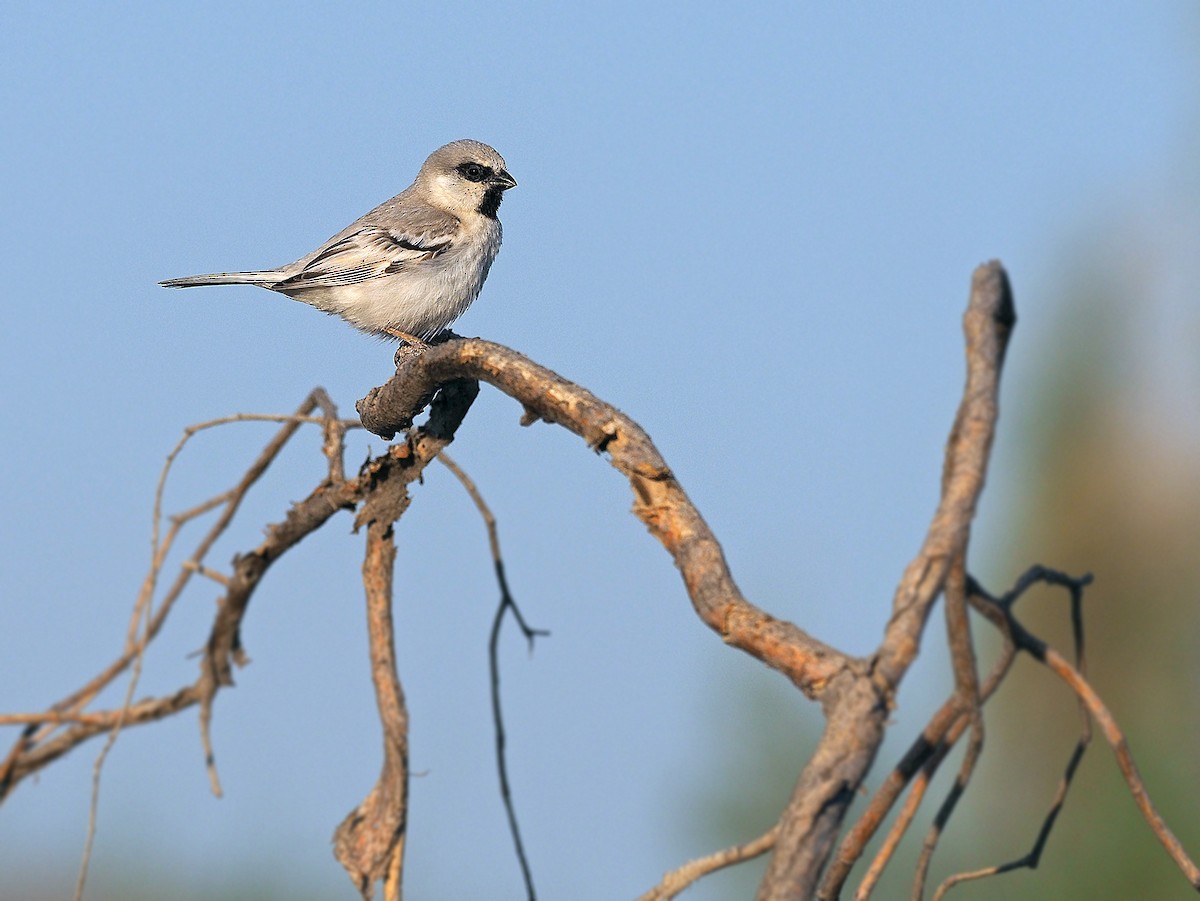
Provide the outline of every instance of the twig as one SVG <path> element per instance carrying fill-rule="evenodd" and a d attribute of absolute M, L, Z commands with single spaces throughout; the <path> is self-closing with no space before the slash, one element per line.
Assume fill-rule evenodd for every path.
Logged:
<path fill-rule="evenodd" d="M 36 713 L 26 713 L 0 714 L 0 726 L 19 725 L 23 724 L 38 725 L 46 723 L 105 723 L 107 728 L 111 728 L 111 717 L 118 715 L 120 711 L 84 713 L 72 713 L 49 710 Z"/>
<path fill-rule="evenodd" d="M 77 690 L 52 705 L 48 715 L 35 726 L 22 733 L 0 767 L 0 802 L 20 779 L 47 764 L 100 731 L 116 728 L 122 721 L 121 711 L 94 716 L 76 716 L 107 686 L 141 656 L 150 642 L 156 637 L 192 575 L 205 571 L 202 559 L 233 518 L 242 499 L 302 423 L 313 422 L 328 425 L 328 419 L 308 416 L 325 392 L 318 387 L 303 401 L 295 415 L 237 414 L 188 426 L 165 462 L 155 489 L 150 565 L 138 593 L 131 616 L 124 649 L 117 659 Z M 234 487 L 189 509 L 171 516 L 165 535 L 161 532 L 163 494 L 172 465 L 192 436 L 205 430 L 232 422 L 269 421 L 285 424 Z M 222 505 L 225 509 L 184 563 L 156 610 L 151 605 L 165 559 L 183 527 L 192 520 Z M 153 702 L 139 702 L 139 724 L 176 712 L 186 690 Z M 75 725 L 55 738 L 54 733 L 68 722 Z M 354 421 L 338 421 L 347 428 L 359 426 Z"/>
<path fill-rule="evenodd" d="M 329 481 L 334 484 L 344 481 L 345 477 L 344 454 L 344 437 L 348 429 L 361 427 L 361 423 L 354 420 L 343 420 L 338 417 L 337 407 L 324 389 L 319 387 L 313 391 L 313 398 L 325 415 L 323 423 L 323 432 L 324 440 L 322 450 L 329 463 Z"/>
<path fill-rule="evenodd" d="M 1200 869 L 1187 853 L 1153 804 L 1131 754 L 1126 738 L 1111 713 L 1080 670 L 1074 666 L 1054 648 L 1025 629 L 1012 613 L 1012 603 L 994 602 L 976 583 L 972 583 L 972 596 L 977 603 L 989 605 L 1003 612 L 1017 646 L 1045 665 L 1071 689 L 1098 725 L 1113 751 L 1122 774 L 1137 806 L 1152 831 L 1193 888 L 1200 889 Z M 1072 616 L 1075 638 L 1082 658 L 1082 641 L 1081 620 L 1074 605 L 1079 604 L 1079 595 L 1075 593 L 1092 580 L 1090 576 L 1076 579 L 1043 567 L 1033 567 L 1018 584 L 1042 581 L 1052 584 L 1075 586 L 1072 592 L 1073 611 Z M 1073 766 L 1069 766 L 1067 774 L 1074 774 Z"/>
<path fill-rule="evenodd" d="M 911 784 L 911 788 L 892 826 L 868 868 L 854 895 L 855 901 L 864 901 L 869 898 L 911 824 L 939 767 L 954 745 L 947 739 L 933 746 L 931 755 L 925 760 Z M 818 898 L 829 897 L 823 889 Z M 963 717 L 955 721 L 965 723 L 967 718 Z"/>
<path fill-rule="evenodd" d="M 534 628 L 528 625 L 519 607 L 508 588 L 498 535 L 498 528 L 495 518 L 475 484 L 465 471 L 443 451 L 437 458 L 456 476 L 475 504 L 484 522 L 489 541 L 489 546 L 498 583 L 501 590 L 500 608 L 512 614 L 527 641 L 531 654 L 533 649 L 536 637 L 547 637 L 551 634 L 549 630 Z"/>
<path fill-rule="evenodd" d="M 971 737 L 958 774 L 951 789 L 937 813 L 924 841 L 916 868 L 912 893 L 913 901 L 920 901 L 924 894 L 924 888 L 930 863 L 938 842 L 960 798 L 964 794 L 982 751 L 983 741 L 983 730 L 975 724 L 980 721 L 979 710 L 975 709 L 967 714 L 972 720 Z"/>
<path fill-rule="evenodd" d="M 505 612 L 512 613 L 524 635 L 532 652 L 536 637 L 550 635 L 548 631 L 528 627 L 508 587 L 495 518 L 473 480 L 443 451 L 438 459 L 455 475 L 475 504 L 486 527 L 493 564 L 501 595 L 494 618 L 489 638 L 489 664 L 491 693 L 497 762 L 501 793 L 515 850 L 524 881 L 528 900 L 535 901 L 536 894 L 531 871 L 521 836 L 511 792 L 506 759 L 506 737 L 501 705 L 498 647 L 499 637 Z"/>
<path fill-rule="evenodd" d="M 82 901 L 95 835 L 98 816 L 100 786 L 103 767 L 122 730 L 133 702 L 133 697 L 143 669 L 146 639 L 139 643 L 138 651 L 134 659 L 130 676 L 122 704 L 117 717 L 104 743 L 93 764 L 88 821 L 74 895 L 75 901 Z M 146 630 L 150 625 L 151 607 L 145 604 Z"/>
<path fill-rule="evenodd" d="M 283 418 L 284 426 L 233 490 L 223 512 L 191 559 L 198 564 L 235 515 L 247 490 L 261 475 L 303 422 L 313 422 L 326 427 L 325 449 L 330 461 L 332 490 L 346 484 L 332 479 L 341 458 L 340 431 L 336 440 L 330 439 L 330 416 L 317 418 L 307 414 L 322 404 L 329 410 L 334 408 L 324 389 L 318 387 L 311 392 L 294 416 Z M 227 633 L 218 632 L 216 624 L 210 639 L 198 685 L 201 690 L 200 733 L 211 789 L 217 797 L 222 793 L 216 767 L 211 735 L 212 706 L 218 685 L 233 683 L 226 659 L 213 658 L 212 651 L 226 651 L 241 663 L 242 657 L 237 628 L 244 605 L 236 614 L 236 623 L 220 615 L 225 606 L 222 600 L 216 623 L 234 630 L 228 636 L 228 647 L 213 638 L 224 639 Z M 235 572 L 229 581 L 225 599 L 235 597 L 248 603 L 247 580 L 256 583 L 274 558 L 267 552 L 254 558 L 263 565 L 249 576 L 245 570 L 238 572 L 243 557 L 235 560 Z M 293 508 L 283 526 L 273 526 L 268 532 L 282 539 L 277 546 L 280 554 L 339 509 L 345 508 L 349 502 L 343 500 L 336 507 L 328 508 L 325 517 L 319 514 L 302 534 L 289 534 L 288 525 L 295 524 L 292 515 L 299 506 Z M 233 421 L 272 419 L 271 415 L 239 414 L 210 421 L 190 428 L 168 461 L 168 465 L 189 438 L 200 430 Z M 186 584 L 189 573 L 181 571 L 180 577 L 168 592 L 167 601 L 173 601 Z M 165 467 L 156 498 L 156 522 L 167 471 Z M 318 497 L 322 492 L 320 485 L 311 497 Z M 350 428 L 354 423 L 347 421 L 343 427 Z M 260 551 L 272 542 L 265 542 Z"/>
<path fill-rule="evenodd" d="M 862 901 L 870 895 L 908 828 L 941 764 L 971 723 L 971 716 L 961 708 L 957 692 L 948 698 L 871 799 L 867 809 L 843 840 L 831 866 L 831 876 L 844 879 L 905 787 L 911 783 L 911 790 L 855 894 L 856 901 Z M 997 659 L 980 690 L 980 705 L 986 703 L 1002 683 L 1015 659 L 1016 649 L 1011 640 L 1006 639 Z M 835 897 L 842 884 L 822 883 L 818 898 L 825 899 Z"/>
<path fill-rule="evenodd" d="M 145 650 L 152 637 L 153 619 L 152 601 L 157 574 L 165 553 L 159 546 L 159 526 L 162 493 L 170 466 L 188 439 L 198 431 L 219 423 L 214 422 L 189 428 L 165 464 L 156 493 L 152 546 L 152 570 L 135 605 L 127 646 L 133 655 L 131 672 L 120 714 L 115 722 L 94 762 L 88 823 L 75 890 L 75 901 L 82 901 L 95 835 L 98 812 L 100 785 L 103 767 L 122 730 L 142 672 Z M 229 523 L 249 484 L 244 489 L 226 493 L 227 517 L 222 517 L 225 524 Z M 186 562 L 181 571 L 205 572 L 200 562 L 207 547 Z M 314 390 L 306 404 L 323 400 L 331 407 L 331 403 L 323 389 Z M 208 759 L 215 793 L 220 793 L 209 747 Z M 226 421 L 260 420 L 264 417 L 251 414 L 240 414 Z M 144 621 L 141 640 L 134 640 L 135 622 Z M 177 517 L 172 524 L 172 538 L 182 521 Z M 280 417 L 265 417 L 278 422 Z M 300 417 L 291 417 L 291 422 L 295 422 Z M 208 509 L 208 505 L 201 505 L 199 509 Z M 337 445 L 340 449 L 340 436 Z"/>
<path fill-rule="evenodd" d="M 869 802 L 867 809 L 843 840 L 818 895 L 822 900 L 836 897 L 846 876 L 909 781 L 916 775 L 912 789 L 855 895 L 856 899 L 864 899 L 870 894 L 882 871 L 910 824 L 938 767 L 966 729 L 969 719 L 960 709 L 957 692 L 945 702 Z M 1073 629 L 1077 658 L 1083 663 L 1082 589 L 1090 582 L 1090 577 L 1075 579 L 1041 567 L 1032 567 L 1018 579 L 1014 587 L 1001 598 L 985 604 L 983 598 L 992 599 L 969 575 L 966 584 L 968 601 L 998 629 L 1004 640 L 1001 652 L 980 691 L 981 704 L 990 699 L 1008 674 L 1018 649 L 1012 635 L 1010 622 L 1005 612 L 1036 583 L 1044 581 L 1065 587 L 1070 591 Z"/>
<path fill-rule="evenodd" d="M 1035 566 L 1026 571 L 1010 592 L 1000 599 L 992 598 L 973 578 L 967 581 L 970 602 L 1004 632 L 1007 646 L 1014 648 L 1009 619 L 1005 613 L 1027 589 L 1040 580 L 1065 587 L 1069 591 L 1075 661 L 1081 673 L 1086 669 L 1086 663 L 1082 611 L 1082 590 L 1091 580 L 1091 576 L 1076 579 Z M 1036 869 L 1047 841 L 1063 805 L 1078 766 L 1092 738 L 1091 720 L 1081 699 L 1076 698 L 1081 718 L 1081 732 L 1031 850 L 1021 857 L 1006 863 L 950 876 L 935 890 L 934 901 L 940 901 L 948 891 L 958 884 L 1023 868 Z"/>
<path fill-rule="evenodd" d="M 224 574 L 188 560 L 183 562 L 182 566 L 208 578 L 220 585 L 227 588 L 229 584 L 229 577 Z"/>
<path fill-rule="evenodd" d="M 1082 759 L 1091 737 L 1090 718 L 1087 722 L 1088 733 L 1078 740 L 1066 767 L 1048 811 L 1042 823 L 1032 848 L 1026 855 L 1006 863 L 950 876 L 935 891 L 932 901 L 940 901 L 950 889 L 961 883 L 1004 873 L 1021 868 L 1037 869 L 1046 843 L 1062 807 L 1078 766 Z"/>
<path fill-rule="evenodd" d="M 704 857 L 693 860 L 676 869 L 665 874 L 661 881 L 653 888 L 639 897 L 636 901 L 669 901 L 702 877 L 726 867 L 748 861 L 764 854 L 774 846 L 779 830 L 778 823 L 761 836 L 743 844 L 724 849 Z"/>
<path fill-rule="evenodd" d="M 929 866 L 938 842 L 960 798 L 965 792 L 983 749 L 984 729 L 975 658 L 967 609 L 967 581 L 964 550 L 956 559 L 948 574 L 944 594 L 948 635 L 955 678 L 955 695 L 960 709 L 970 722 L 970 740 L 954 784 L 937 813 L 927 833 L 916 867 L 912 892 L 913 901 L 919 901 L 923 896 Z"/>

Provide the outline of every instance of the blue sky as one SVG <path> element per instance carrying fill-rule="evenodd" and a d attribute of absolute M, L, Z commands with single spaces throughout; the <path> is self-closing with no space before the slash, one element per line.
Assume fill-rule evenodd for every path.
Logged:
<path fill-rule="evenodd" d="M 1196 17 L 1189 4 L 761 4 L 741 13 L 726 4 L 520 4 L 282 6 L 242 4 L 13 4 L 0 8 L 0 239 L 8 253 L 0 353 L 7 461 L 0 482 L 1 711 L 42 709 L 114 657 L 148 556 L 152 492 L 160 464 L 186 424 L 233 412 L 290 412 L 317 383 L 346 410 L 391 372 L 391 349 L 307 307 L 250 287 L 166 293 L 157 280 L 197 272 L 270 266 L 296 258 L 408 183 L 429 150 L 462 136 L 496 145 L 521 185 L 504 200 L 505 244 L 482 295 L 456 329 L 511 345 L 620 406 L 645 426 L 723 542 L 741 588 L 757 604 L 855 652 L 877 643 L 895 580 L 918 544 L 936 499 L 941 451 L 963 378 L 959 320 L 973 266 L 999 256 L 1015 283 L 1021 325 L 1011 357 L 1005 416 L 1019 422 L 1033 403 L 1019 388 L 1057 314 L 1069 241 L 1118 208 L 1157 209 L 1196 116 Z M 521 430 L 517 405 L 485 388 L 452 450 L 497 512 L 512 585 L 530 621 L 553 632 L 530 659 L 512 634 L 505 646 L 504 691 L 515 789 L 536 876 L 544 897 L 633 897 L 700 848 L 687 841 L 688 798 L 717 773 L 705 748 L 739 741 L 735 709 L 747 683 L 781 681 L 725 647 L 695 619 L 670 561 L 629 514 L 628 486 L 573 438 L 544 425 Z M 122 887 L 165 876 L 190 882 L 198 899 L 244 875 L 279 874 L 312 897 L 355 897 L 327 847 L 332 830 L 375 780 L 381 751 L 367 671 L 359 565 L 363 542 L 343 516 L 285 558 L 256 594 L 244 635 L 253 663 L 217 701 L 214 739 L 227 797 L 209 796 L 193 714 L 123 735 L 106 768 L 90 898 L 121 898 Z M 493 771 L 484 650 L 495 593 L 482 525 L 448 472 L 432 470 L 400 527 L 397 590 L 400 665 L 412 712 L 414 781 L 408 867 L 413 898 L 521 896 Z M 0 814 L 0 868 L 60 896 L 70 889 L 83 838 L 94 746 L 86 746 L 19 789 Z M 167 508 L 181 509 L 233 484 L 271 429 L 239 424 L 196 439 L 168 489 Z M 322 466 L 315 432 L 281 458 L 210 559 L 221 566 L 318 482 Z M 192 678 L 217 589 L 197 583 L 148 659 L 141 692 L 167 691 Z M 1015 435 L 1003 431 L 980 531 L 993 535 L 1017 481 Z M 354 437 L 350 465 L 383 444 Z M 817 720 L 797 698 L 797 724 Z"/>

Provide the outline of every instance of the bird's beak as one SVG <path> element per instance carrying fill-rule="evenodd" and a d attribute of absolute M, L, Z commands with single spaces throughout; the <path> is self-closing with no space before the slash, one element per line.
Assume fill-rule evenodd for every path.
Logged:
<path fill-rule="evenodd" d="M 501 190 L 507 190 L 517 186 L 517 181 L 505 169 L 501 169 L 492 176 L 491 183 L 501 186 Z"/>

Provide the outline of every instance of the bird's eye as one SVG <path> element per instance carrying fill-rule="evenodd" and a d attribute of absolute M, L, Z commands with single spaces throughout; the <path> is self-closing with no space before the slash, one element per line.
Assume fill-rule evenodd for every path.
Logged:
<path fill-rule="evenodd" d="M 476 182 L 481 182 L 491 175 L 491 170 L 487 167 L 475 162 L 469 162 L 459 165 L 457 168 L 460 174 L 469 181 Z"/>

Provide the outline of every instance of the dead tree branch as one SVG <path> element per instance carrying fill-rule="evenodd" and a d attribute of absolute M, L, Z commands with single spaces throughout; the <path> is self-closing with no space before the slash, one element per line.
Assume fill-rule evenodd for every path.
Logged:
<path fill-rule="evenodd" d="M 95 735 L 111 731 L 121 723 L 127 726 L 158 720 L 198 702 L 202 696 L 198 686 L 187 686 L 171 695 L 122 706 L 116 710 L 83 714 L 83 710 L 135 662 L 157 635 L 192 577 L 203 570 L 203 560 L 218 538 L 225 532 L 250 488 L 256 483 L 304 422 L 323 423 L 330 434 L 329 419 L 336 417 L 336 411 L 324 390 L 317 387 L 292 416 L 239 414 L 190 426 L 166 459 L 155 493 L 151 564 L 136 598 L 123 651 L 111 664 L 74 692 L 52 705 L 45 714 L 22 716 L 29 724 L 0 766 L 0 803 L 17 783 Z M 233 488 L 172 517 L 165 536 L 160 535 L 163 491 L 173 463 L 192 437 L 208 428 L 239 421 L 279 421 L 284 424 Z M 217 507 L 221 514 L 204 534 L 155 609 L 151 607 L 166 558 L 185 525 Z M 316 419 L 309 414 L 319 407 L 333 411 L 332 415 Z M 341 432 L 358 424 L 342 421 L 338 427 Z M 340 458 L 340 441 L 329 450 Z"/>
<path fill-rule="evenodd" d="M 962 881 L 1036 864 L 1096 720 L 1112 748 L 1135 801 L 1150 827 L 1193 886 L 1200 887 L 1200 872 L 1152 805 L 1116 721 L 1083 675 L 1080 593 L 1086 582 L 1035 567 L 1004 598 L 992 598 L 967 575 L 969 537 L 995 437 L 1001 370 L 1016 318 L 1007 275 L 997 262 L 975 270 L 965 320 L 967 380 L 946 448 L 939 503 L 918 553 L 902 574 L 878 648 L 863 659 L 843 652 L 752 604 L 738 589 L 717 540 L 648 436 L 636 422 L 592 393 L 509 349 L 483 340 L 454 338 L 420 351 L 399 350 L 396 375 L 357 403 L 363 426 L 388 439 L 404 431 L 406 437 L 347 479 L 342 460 L 346 428 L 331 400 L 319 388 L 289 418 L 236 486 L 170 519 L 165 535 L 159 535 L 163 486 L 171 464 L 188 438 L 217 421 L 192 427 L 169 457 L 156 496 L 153 560 L 133 610 L 124 651 L 104 672 L 42 714 L 9 714 L 0 723 L 25 726 L 0 768 L 0 800 L 16 783 L 88 739 L 199 706 L 201 733 L 214 790 L 219 793 L 210 734 L 215 698 L 246 659 L 240 629 L 254 593 L 274 562 L 341 510 L 356 510 L 355 529 L 366 527 L 365 587 L 373 680 L 385 742 L 380 780 L 334 834 L 336 854 L 365 898 L 381 880 L 386 899 L 400 899 L 407 820 L 407 714 L 394 653 L 392 571 L 395 555 L 394 525 L 410 504 L 408 487 L 452 440 L 484 381 L 521 403 L 524 424 L 542 420 L 571 430 L 629 480 L 636 514 L 676 563 L 696 615 L 725 642 L 776 670 L 823 707 L 825 728 L 774 827 L 761 837 L 672 870 L 645 898 L 669 899 L 706 873 L 772 850 L 758 898 L 763 901 L 814 897 L 837 899 L 869 842 L 907 788 L 911 790 L 856 893 L 866 899 L 909 828 L 938 768 L 963 735 L 971 735 L 963 764 L 927 835 L 914 878 L 913 897 L 922 898 L 933 852 L 983 750 L 983 705 L 996 693 L 1020 651 L 1032 656 L 1070 686 L 1085 714 L 1084 731 L 1031 853 L 1017 861 L 951 877 L 937 889 L 937 898 Z M 121 708 L 96 712 L 85 709 L 118 675 L 133 670 L 184 588 L 195 574 L 210 576 L 223 590 L 196 681 L 171 695 L 134 702 L 132 684 Z M 875 761 L 902 680 L 917 657 L 933 604 L 944 597 L 955 688 L 834 850 L 848 808 Z M 326 475 L 308 496 L 293 505 L 256 548 L 237 556 L 228 575 L 206 568 L 205 556 L 229 524 L 247 492 L 302 423 L 322 425 Z M 1038 580 L 1069 587 L 1078 656 L 1074 665 L 1023 627 L 1011 613 L 1016 599 Z M 529 896 L 533 888 L 507 792 L 495 653 L 499 624 L 510 609 L 530 642 L 537 633 L 524 622 L 510 596 L 491 515 L 471 481 L 450 460 L 487 522 L 501 598 L 492 635 L 494 705 L 501 781 Z M 185 523 L 216 510 L 216 520 L 184 563 L 156 609 L 152 606 L 164 562 Z M 985 679 L 979 678 L 967 606 L 989 619 L 1005 640 L 1001 655 Z M 413 419 L 429 405 L 429 421 L 413 430 Z"/>
<path fill-rule="evenodd" d="M 817 698 L 828 681 L 850 660 L 792 624 L 774 618 L 745 600 L 734 582 L 718 542 L 644 431 L 635 421 L 583 388 L 507 348 L 480 339 L 464 339 L 432 346 L 424 355 L 400 357 L 396 375 L 381 387 L 374 389 L 356 405 L 366 428 L 385 438 L 407 428 L 435 389 L 465 379 L 487 382 L 523 404 L 526 422 L 541 420 L 557 424 L 580 436 L 595 452 L 607 454 L 610 463 L 628 478 L 635 497 L 634 511 L 676 560 L 699 617 L 728 643 L 747 652 L 788 676 L 808 695 Z"/>
<path fill-rule="evenodd" d="M 334 835 L 335 854 L 365 899 L 372 897 L 374 883 L 383 880 L 385 901 L 399 901 L 407 820 L 408 776 L 408 714 L 397 670 L 394 646 L 392 579 L 396 551 L 390 509 L 383 520 L 372 519 L 367 525 L 367 549 L 363 567 L 363 578 L 367 601 L 371 670 L 384 737 L 384 760 L 381 776 L 364 801 L 343 820 Z"/>
<path fill-rule="evenodd" d="M 853 672 L 822 700 L 828 721 L 816 752 L 804 768 L 782 820 L 783 829 L 758 898 L 762 901 L 813 896 L 849 803 L 860 788 L 883 739 L 885 720 L 901 680 L 917 654 L 926 619 L 955 559 L 966 554 L 966 541 L 984 480 L 997 419 L 1000 371 L 1016 316 L 1007 277 L 999 263 L 990 263 L 975 270 L 964 325 L 967 347 L 967 382 L 947 445 L 941 499 L 922 547 L 901 578 L 883 641 L 861 671 Z"/>

